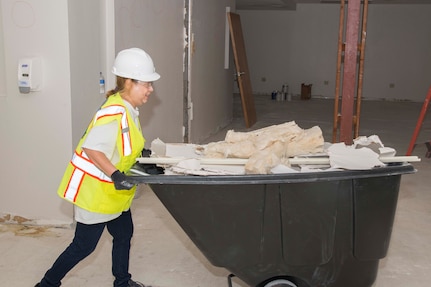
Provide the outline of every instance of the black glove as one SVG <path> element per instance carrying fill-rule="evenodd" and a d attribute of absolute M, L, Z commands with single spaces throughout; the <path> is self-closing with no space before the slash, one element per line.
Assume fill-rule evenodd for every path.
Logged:
<path fill-rule="evenodd" d="M 144 164 L 137 162 L 135 165 L 138 169 L 144 171 L 145 173 L 154 175 L 159 174 L 164 174 L 164 168 L 162 167 L 160 167 L 155 164 Z M 141 153 L 142 157 L 150 157 L 152 153 L 153 152 L 149 149 L 146 149 L 144 148 Z"/>
<path fill-rule="evenodd" d="M 145 149 L 145 147 L 141 152 L 141 156 L 144 157 L 150 157 L 152 153 L 153 152 L 149 149 Z"/>
<path fill-rule="evenodd" d="M 133 167 L 134 168 L 143 172 L 153 175 L 160 174 L 164 174 L 164 168 L 156 165 L 157 164 L 145 164 L 137 162 L 136 162 Z"/>
<path fill-rule="evenodd" d="M 113 174 L 112 172 L 111 178 L 114 183 L 116 189 L 119 190 L 129 190 L 135 186 L 135 182 L 128 176 L 118 170 L 116 170 Z"/>

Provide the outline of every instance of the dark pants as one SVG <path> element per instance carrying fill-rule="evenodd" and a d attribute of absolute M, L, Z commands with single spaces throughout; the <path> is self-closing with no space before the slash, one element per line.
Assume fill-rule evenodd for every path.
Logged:
<path fill-rule="evenodd" d="M 41 287 L 57 287 L 61 285 L 61 281 L 70 270 L 78 263 L 94 251 L 105 227 L 113 237 L 112 258 L 112 272 L 115 278 L 114 287 L 126 287 L 131 276 L 128 271 L 129 265 L 130 242 L 133 234 L 133 223 L 130 210 L 123 213 L 117 218 L 109 222 L 89 225 L 78 223 L 77 224 L 73 241 L 56 260 L 51 268 L 46 273 L 40 284 Z"/>

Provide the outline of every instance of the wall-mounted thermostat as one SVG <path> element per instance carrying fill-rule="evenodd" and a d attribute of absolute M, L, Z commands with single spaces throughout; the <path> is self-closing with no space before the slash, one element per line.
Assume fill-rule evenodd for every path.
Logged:
<path fill-rule="evenodd" d="M 20 93 L 27 93 L 35 91 L 40 91 L 42 88 L 42 59 L 35 57 L 31 58 L 23 58 L 19 60 L 18 67 L 18 85 Z"/>

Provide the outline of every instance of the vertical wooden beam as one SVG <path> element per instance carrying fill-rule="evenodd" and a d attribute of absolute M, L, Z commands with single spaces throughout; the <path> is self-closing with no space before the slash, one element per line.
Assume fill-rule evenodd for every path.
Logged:
<path fill-rule="evenodd" d="M 337 135 L 339 119 L 339 101 L 341 78 L 341 74 L 342 60 L 343 50 L 344 30 L 345 8 L 345 0 L 341 0 L 340 13 L 339 23 L 338 42 L 337 62 L 336 73 L 336 80 L 335 93 L 334 106 L 333 129 L 333 134 L 332 141 L 334 144 L 337 140 Z"/>
<path fill-rule="evenodd" d="M 353 114 L 355 97 L 357 61 L 359 28 L 361 0 L 349 0 L 348 4 L 346 32 L 346 43 L 345 48 L 343 80 L 341 113 L 342 117 L 340 125 L 340 142 L 344 142 L 347 144 L 353 144 Z"/>

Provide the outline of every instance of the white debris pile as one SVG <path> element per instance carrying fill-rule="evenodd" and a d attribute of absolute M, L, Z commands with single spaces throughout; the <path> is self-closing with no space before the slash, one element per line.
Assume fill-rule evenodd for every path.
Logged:
<path fill-rule="evenodd" d="M 368 137 L 362 136 L 355 139 L 352 145 L 347 145 L 343 142 L 331 144 L 324 141 L 321 129 L 317 126 L 307 129 L 300 128 L 295 122 L 291 122 L 271 126 L 248 132 L 236 132 L 232 130 L 228 131 L 224 141 L 214 142 L 203 145 L 176 143 L 167 144 L 159 139 L 154 140 L 151 145 L 152 152 L 151 156 L 136 159 L 143 164 L 156 164 L 166 168 L 165 174 L 210 175 L 276 174 L 281 173 L 313 172 L 341 170 L 363 170 L 386 166 L 388 164 L 400 164 L 421 161 L 417 156 L 395 156 L 396 152 L 393 148 L 385 147 L 376 134 Z"/>
<path fill-rule="evenodd" d="M 236 132 L 232 130 L 228 131 L 224 141 L 214 142 L 197 148 L 206 158 L 237 158 L 248 159 L 245 165 L 245 172 L 249 174 L 266 174 L 270 173 L 272 168 L 280 164 L 286 163 L 287 158 L 295 156 L 318 153 L 323 151 L 324 140 L 321 129 L 317 126 L 307 129 L 302 129 L 293 121 L 281 124 L 271 126 L 248 132 Z"/>

